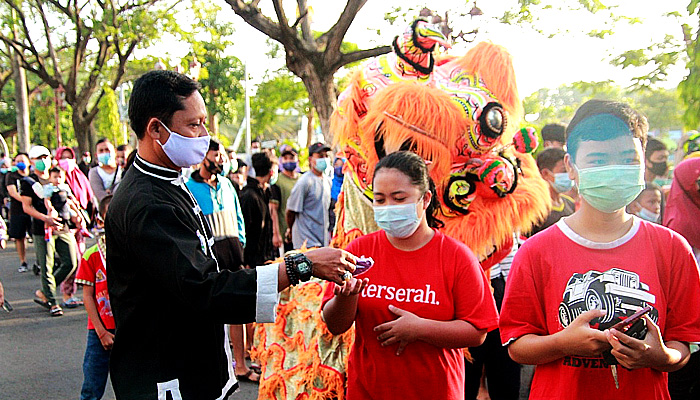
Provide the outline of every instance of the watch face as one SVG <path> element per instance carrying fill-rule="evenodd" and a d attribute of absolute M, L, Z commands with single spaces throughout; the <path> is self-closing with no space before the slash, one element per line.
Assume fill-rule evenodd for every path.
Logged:
<path fill-rule="evenodd" d="M 303 261 L 298 264 L 298 270 L 301 276 L 302 275 L 311 273 L 311 267 L 309 263 L 305 261 Z"/>

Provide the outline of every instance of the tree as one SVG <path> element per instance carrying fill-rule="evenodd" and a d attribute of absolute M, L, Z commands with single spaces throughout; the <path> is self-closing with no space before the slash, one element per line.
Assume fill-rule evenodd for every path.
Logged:
<path fill-rule="evenodd" d="M 258 7 L 260 0 L 245 1 L 241 0 L 226 0 L 235 12 L 249 24 L 272 39 L 282 44 L 285 50 L 286 64 L 289 70 L 301 79 L 318 114 L 322 131 L 326 135 L 330 134 L 330 118 L 335 106 L 336 98 L 333 76 L 343 66 L 366 58 L 388 53 L 391 49 L 388 45 L 375 48 L 344 53 L 341 49 L 344 37 L 355 17 L 367 0 L 348 0 L 343 11 L 334 25 L 326 32 L 316 37 L 312 32 L 308 15 L 309 11 L 306 0 L 297 0 L 298 18 L 291 25 L 282 6 L 282 0 L 272 0 L 276 16 L 276 22 L 263 14 Z"/>
<path fill-rule="evenodd" d="M 53 89 L 64 87 L 66 96 L 65 100 L 72 108 L 72 121 L 80 151 L 88 151 L 94 147 L 95 136 L 91 125 L 99 110 L 97 105 L 106 92 L 101 89 L 103 81 L 114 91 L 124 76 L 128 59 L 139 45 L 146 45 L 164 29 L 162 25 L 172 20 L 166 10 L 155 10 L 154 6 L 159 0 L 130 1 L 126 0 L 76 2 L 68 0 L 27 0 L 17 4 L 15 0 L 2 0 L 6 5 L 17 13 L 19 35 L 14 37 L 3 30 L 0 39 L 20 54 L 22 66 L 35 75 Z"/>
<path fill-rule="evenodd" d="M 308 115 L 311 108 L 308 99 L 308 94 L 303 84 L 298 78 L 284 70 L 280 70 L 266 77 L 263 82 L 258 85 L 255 96 L 251 98 L 251 130 L 266 138 L 282 139 L 286 136 L 296 135 L 299 128 L 300 115 Z"/>
<path fill-rule="evenodd" d="M 243 88 L 240 82 L 244 79 L 244 66 L 238 58 L 225 55 L 226 51 L 232 44 L 230 37 L 234 31 L 233 24 L 226 22 L 222 22 L 218 15 L 222 8 L 214 5 L 204 6 L 193 0 L 191 10 L 194 15 L 194 23 L 190 32 L 180 31 L 181 36 L 184 41 L 192 43 L 193 53 L 184 58 L 185 62 L 201 61 L 202 65 L 199 80 L 202 85 L 201 93 L 205 101 L 209 117 L 209 129 L 214 136 L 218 134 L 218 118 L 228 121 L 236 120 L 237 115 L 236 101 L 243 95 Z M 198 59 L 195 61 L 193 55 Z"/>
<path fill-rule="evenodd" d="M 121 143 L 122 141 L 119 134 L 121 125 L 119 118 L 119 113 L 116 93 L 108 85 L 104 85 L 103 89 L 104 93 L 97 106 L 98 110 L 94 123 L 97 136 L 107 138 L 113 143 Z"/>
<path fill-rule="evenodd" d="M 687 66 L 689 73 L 679 85 L 680 96 L 686 108 L 683 118 L 686 128 L 692 129 L 696 129 L 700 128 L 700 27 L 695 33 L 693 38 L 688 27 L 684 26 L 685 40 L 685 51 L 688 59 Z M 700 0 L 691 0 L 686 10 L 700 22 Z"/>

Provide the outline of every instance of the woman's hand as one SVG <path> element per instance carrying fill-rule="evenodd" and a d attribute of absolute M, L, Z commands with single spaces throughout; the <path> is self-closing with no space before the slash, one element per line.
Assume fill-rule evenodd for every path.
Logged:
<path fill-rule="evenodd" d="M 398 343 L 398 347 L 396 353 L 397 356 L 401 354 L 407 345 L 419 339 L 421 330 L 425 320 L 410 312 L 401 309 L 389 304 L 389 310 L 399 318 L 379 325 L 374 328 L 375 332 L 384 331 L 376 337 L 381 343 L 382 346 L 390 346 Z"/>
<path fill-rule="evenodd" d="M 353 278 L 349 279 L 351 280 L 346 281 L 341 285 L 336 285 L 334 288 L 334 296 L 343 296 L 347 297 L 354 296 L 358 295 L 368 284 L 369 280 L 368 278 L 360 279 Z"/>

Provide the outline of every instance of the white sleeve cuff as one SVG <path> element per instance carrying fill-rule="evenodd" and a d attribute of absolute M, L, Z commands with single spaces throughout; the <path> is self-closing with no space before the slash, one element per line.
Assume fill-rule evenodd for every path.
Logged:
<path fill-rule="evenodd" d="M 276 307 L 279 301 L 278 284 L 278 276 L 279 264 L 275 263 L 256 267 L 257 277 L 256 313 L 256 322 L 261 323 L 271 323 L 275 321 L 276 313 Z"/>

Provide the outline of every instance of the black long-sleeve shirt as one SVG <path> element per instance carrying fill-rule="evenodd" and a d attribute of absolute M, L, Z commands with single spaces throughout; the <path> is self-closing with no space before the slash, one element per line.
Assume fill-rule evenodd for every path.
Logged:
<path fill-rule="evenodd" d="M 118 399 L 155 399 L 169 391 L 174 399 L 177 392 L 184 399 L 226 399 L 238 386 L 234 374 L 225 323 L 238 324 L 255 321 L 268 322 L 274 319 L 274 308 L 277 297 L 277 266 L 232 272 L 219 267 L 211 249 L 213 241 L 209 227 L 198 205 L 186 188 L 178 172 L 151 164 L 137 157 L 115 194 L 106 217 L 107 267 L 109 293 L 116 324 L 115 342 L 111 353 L 110 370 L 114 390 Z"/>

